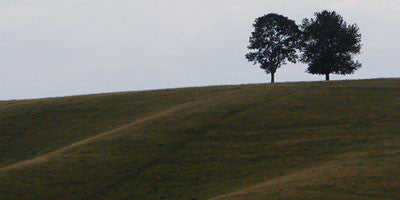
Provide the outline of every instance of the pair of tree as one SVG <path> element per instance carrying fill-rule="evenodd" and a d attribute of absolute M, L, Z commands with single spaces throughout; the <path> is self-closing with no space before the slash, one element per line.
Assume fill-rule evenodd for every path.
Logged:
<path fill-rule="evenodd" d="M 358 61 L 353 61 L 354 56 L 360 53 L 361 49 L 361 36 L 357 24 L 348 25 L 339 14 L 334 11 L 331 12 L 326 10 L 319 13 L 315 13 L 315 18 L 305 19 L 300 27 L 293 21 L 284 16 L 273 13 L 257 18 L 253 26 L 255 29 L 250 38 L 250 44 L 248 47 L 250 51 L 246 56 L 247 59 L 255 64 L 260 64 L 260 67 L 265 70 L 267 74 L 271 74 L 271 82 L 275 83 L 275 74 L 278 68 L 287 63 L 287 61 L 295 63 L 299 60 L 309 65 L 307 72 L 313 74 L 325 75 L 328 82 L 330 74 L 351 74 L 362 66 Z"/>

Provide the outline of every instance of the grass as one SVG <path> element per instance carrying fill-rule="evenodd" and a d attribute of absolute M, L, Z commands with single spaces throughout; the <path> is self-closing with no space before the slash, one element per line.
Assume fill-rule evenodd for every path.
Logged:
<path fill-rule="evenodd" d="M 361 199 L 400 199 L 400 107 L 400 79 L 378 79 L 374 80 L 275 84 L 210 87 L 94 95 L 35 100 L 0 102 L 0 199 L 208 199 Z"/>

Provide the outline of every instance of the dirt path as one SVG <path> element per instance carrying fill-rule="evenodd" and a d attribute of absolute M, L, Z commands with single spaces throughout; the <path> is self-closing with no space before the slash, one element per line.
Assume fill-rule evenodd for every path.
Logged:
<path fill-rule="evenodd" d="M 334 170 L 338 168 L 338 165 L 334 163 L 330 163 L 328 164 L 324 164 L 317 167 L 313 167 L 296 172 L 278 177 L 253 185 L 249 187 L 243 188 L 233 192 L 226 194 L 221 195 L 208 200 L 214 200 L 237 199 L 247 199 L 245 198 L 241 198 L 240 196 L 257 192 L 264 193 L 262 191 L 267 192 L 270 187 L 278 185 L 283 185 L 283 184 L 292 182 L 295 180 L 300 180 L 311 179 L 316 177 L 320 178 L 321 173 L 328 170 Z"/>
<path fill-rule="evenodd" d="M 192 102 L 182 104 L 171 108 L 166 110 L 141 119 L 135 121 L 112 130 L 104 132 L 92 137 L 82 140 L 60 149 L 28 160 L 23 161 L 1 168 L 0 169 L 0 173 L 5 171 L 24 167 L 29 165 L 43 163 L 49 161 L 58 155 L 66 151 L 75 147 L 87 144 L 95 141 L 101 138 L 117 133 L 117 132 L 128 128 L 133 127 L 144 122 L 160 117 L 162 117 L 177 111 L 197 105 L 198 105 L 204 101 L 203 100 Z"/>
<path fill-rule="evenodd" d="M 11 107 L 12 107 L 28 104 L 36 102 L 35 100 L 24 100 L 20 101 L 12 102 L 0 104 L 0 110 L 7 109 Z"/>
<path fill-rule="evenodd" d="M 173 107 L 164 111 L 159 112 L 135 121 L 131 123 L 122 126 L 115 129 L 104 132 L 97 135 L 74 143 L 60 149 L 40 156 L 13 164 L 5 167 L 0 168 L 0 172 L 3 172 L 9 170 L 20 168 L 31 165 L 36 164 L 44 163 L 49 161 L 58 155 L 66 151 L 75 147 L 87 144 L 95 141 L 99 139 L 116 133 L 119 131 L 138 125 L 147 121 L 161 117 L 166 116 L 177 111 L 179 111 L 214 100 L 229 94 L 236 91 L 227 91 L 225 92 L 202 99 L 181 104 Z"/>

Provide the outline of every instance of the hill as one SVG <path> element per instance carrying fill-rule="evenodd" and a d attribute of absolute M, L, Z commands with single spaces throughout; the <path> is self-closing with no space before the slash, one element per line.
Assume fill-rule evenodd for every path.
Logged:
<path fill-rule="evenodd" d="M 372 80 L 292 83 L 208 87 L 104 94 L 32 100 L 0 102 L 0 199 L 197 199 L 229 200 L 294 199 L 400 199 L 400 113 L 400 79 L 379 79 Z"/>

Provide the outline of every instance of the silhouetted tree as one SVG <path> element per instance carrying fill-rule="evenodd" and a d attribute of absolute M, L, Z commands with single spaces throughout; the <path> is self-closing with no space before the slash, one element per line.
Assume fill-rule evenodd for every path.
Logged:
<path fill-rule="evenodd" d="M 295 63 L 298 57 L 297 54 L 297 45 L 300 35 L 300 31 L 295 22 L 281 15 L 272 13 L 256 19 L 253 25 L 255 29 L 250 38 L 250 44 L 247 48 L 251 51 L 246 56 L 247 60 L 256 64 L 260 64 L 260 67 L 265 70 L 267 74 L 271 73 L 271 83 L 275 83 L 275 71 L 288 61 Z"/>
<path fill-rule="evenodd" d="M 357 61 L 353 61 L 354 56 L 360 53 L 361 47 L 361 36 L 357 24 L 347 25 L 341 16 L 334 11 L 331 12 L 326 10 L 319 13 L 315 13 L 315 19 L 304 19 L 301 28 L 302 32 L 303 32 L 301 41 L 302 61 L 309 64 L 307 71 L 308 73 L 315 74 L 325 75 L 328 82 L 331 73 L 345 75 L 354 73 L 354 71 L 360 68 L 362 64 Z"/>

